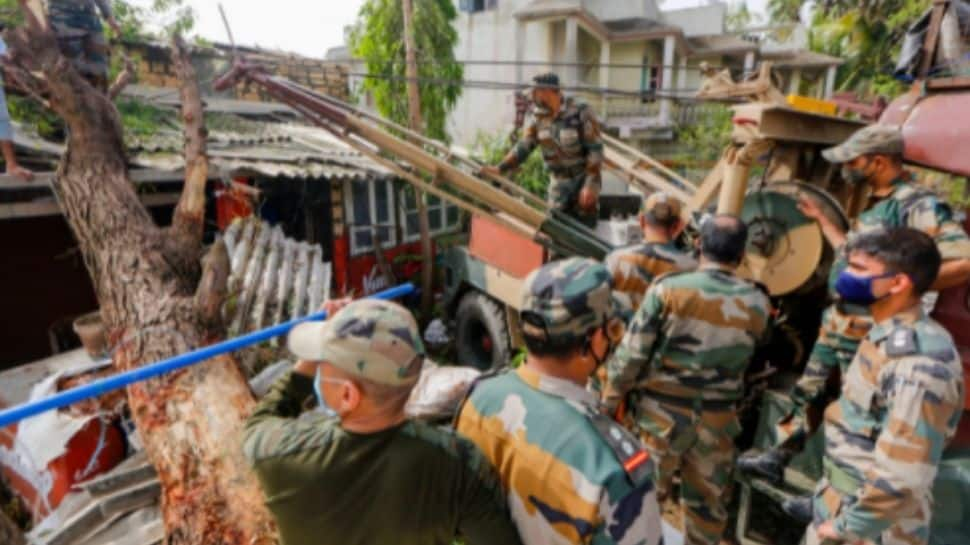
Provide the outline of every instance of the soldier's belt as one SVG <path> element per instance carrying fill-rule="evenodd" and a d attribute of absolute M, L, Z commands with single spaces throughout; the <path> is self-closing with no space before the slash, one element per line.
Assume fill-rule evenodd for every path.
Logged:
<path fill-rule="evenodd" d="M 644 396 L 659 402 L 678 406 L 691 409 L 697 411 L 712 411 L 717 412 L 722 411 L 735 410 L 737 402 L 732 400 L 707 400 L 700 398 L 687 398 L 670 395 L 647 389 L 644 392 Z"/>
<path fill-rule="evenodd" d="M 551 168 L 549 169 L 552 175 L 558 179 L 569 180 L 575 179 L 581 175 L 585 175 L 585 165 L 578 165 L 574 167 L 562 168 Z"/>
<path fill-rule="evenodd" d="M 846 495 L 857 495 L 861 485 L 861 481 L 839 467 L 828 457 L 823 457 L 823 474 L 831 486 L 840 493 Z"/>

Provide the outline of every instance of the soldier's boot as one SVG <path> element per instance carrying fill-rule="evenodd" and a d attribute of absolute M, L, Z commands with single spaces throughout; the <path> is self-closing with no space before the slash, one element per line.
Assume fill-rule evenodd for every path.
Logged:
<path fill-rule="evenodd" d="M 813 517 L 813 500 L 812 496 L 800 496 L 798 497 L 790 498 L 783 501 L 780 506 L 782 511 L 794 519 L 804 524 L 812 523 Z"/>
<path fill-rule="evenodd" d="M 737 467 L 743 473 L 760 477 L 767 479 L 774 484 L 782 484 L 784 477 L 784 470 L 791 458 L 791 454 L 785 450 L 774 448 L 759 453 L 749 452 L 738 458 Z"/>

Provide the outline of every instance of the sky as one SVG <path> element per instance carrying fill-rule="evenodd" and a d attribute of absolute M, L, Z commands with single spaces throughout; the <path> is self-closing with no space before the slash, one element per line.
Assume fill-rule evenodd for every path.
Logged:
<path fill-rule="evenodd" d="M 364 0 L 221 0 L 236 42 L 241 45 L 259 46 L 289 51 L 312 57 L 322 57 L 330 47 L 343 45 L 343 28 L 354 21 L 361 5 Z M 223 42 L 229 41 L 218 10 L 219 0 L 186 0 L 195 10 L 197 17 L 195 32 L 206 39 Z M 662 9 L 671 9 L 706 3 L 705 0 L 667 0 L 662 3 Z M 768 0 L 747 0 L 749 8 L 762 13 Z M 133 0 L 136 4 L 149 5 L 152 0 Z"/>

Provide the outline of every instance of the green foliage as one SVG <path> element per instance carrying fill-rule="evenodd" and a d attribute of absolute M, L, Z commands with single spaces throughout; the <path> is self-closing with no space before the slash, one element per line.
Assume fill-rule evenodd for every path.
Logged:
<path fill-rule="evenodd" d="M 510 177 L 518 184 L 537 196 L 545 198 L 549 181 L 549 173 L 542 158 L 541 153 L 534 152 L 529 157 Z M 476 138 L 474 146 L 474 155 L 485 164 L 496 165 L 501 161 L 512 146 L 507 137 L 501 134 L 490 135 L 483 133 L 479 133 Z"/>
<path fill-rule="evenodd" d="M 676 136 L 682 151 L 675 159 L 688 169 L 705 168 L 710 162 L 718 159 L 729 142 L 732 128 L 732 111 L 727 105 L 715 104 L 705 109 L 704 114 L 699 116 L 696 123 L 678 128 Z"/>
<path fill-rule="evenodd" d="M 63 121 L 51 111 L 44 108 L 32 99 L 24 96 L 11 94 L 7 96 L 7 103 L 11 119 L 15 120 L 29 127 L 33 127 L 41 138 L 56 140 L 61 139 L 63 132 Z"/>
<path fill-rule="evenodd" d="M 797 22 L 799 19 L 799 12 L 803 4 L 803 0 L 769 0 L 767 7 L 770 22 L 776 23 Z"/>
<path fill-rule="evenodd" d="M 354 56 L 363 59 L 368 74 L 375 77 L 364 78 L 362 89 L 372 94 L 377 110 L 381 115 L 401 124 L 407 124 L 408 112 L 405 72 L 405 51 L 403 31 L 403 15 L 400 0 L 366 0 L 360 10 L 357 22 L 350 33 L 349 44 Z M 463 66 L 455 61 L 454 49 L 458 36 L 451 23 L 458 15 L 452 0 L 414 0 L 413 24 L 418 71 L 422 119 L 425 125 L 424 133 L 431 138 L 448 141 L 445 125 L 448 113 L 454 108 L 462 89 L 459 84 L 442 84 L 431 80 L 461 81 L 463 77 Z"/>
<path fill-rule="evenodd" d="M 121 99 L 116 104 L 126 133 L 141 137 L 150 137 L 171 121 L 173 115 L 171 111 L 164 110 L 147 103 L 128 99 Z"/>
<path fill-rule="evenodd" d="M 809 45 L 812 50 L 844 58 L 847 62 L 840 68 L 837 80 L 837 89 L 850 90 L 870 95 L 883 95 L 891 98 L 901 93 L 906 88 L 891 77 L 902 39 L 907 29 L 930 5 L 930 0 L 880 0 L 872 2 L 832 1 L 823 3 L 815 11 L 810 28 Z"/>
<path fill-rule="evenodd" d="M 725 19 L 725 24 L 728 31 L 739 31 L 748 27 L 761 21 L 761 15 L 750 10 L 744 0 L 738 0 L 728 5 L 727 13 Z"/>

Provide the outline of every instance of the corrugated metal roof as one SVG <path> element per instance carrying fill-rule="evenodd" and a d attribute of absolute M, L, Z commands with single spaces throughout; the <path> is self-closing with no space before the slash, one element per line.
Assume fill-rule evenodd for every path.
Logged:
<path fill-rule="evenodd" d="M 294 123 L 256 122 L 236 115 L 226 114 L 207 114 L 208 150 L 211 165 L 224 172 L 253 174 L 270 177 L 283 177 L 300 179 L 357 180 L 389 176 L 389 171 L 345 144 L 322 129 Z M 184 143 L 182 132 L 173 129 L 161 128 L 150 136 L 127 135 L 127 143 L 132 163 L 139 166 L 174 171 L 185 167 L 182 152 Z"/>
<path fill-rule="evenodd" d="M 228 283 L 231 303 L 228 309 L 229 337 L 306 315 L 317 310 L 328 296 L 331 282 L 331 264 L 322 260 L 321 246 L 286 238 L 279 226 L 274 227 L 256 218 L 250 217 L 234 221 L 223 234 L 230 257 L 230 277 Z"/>

